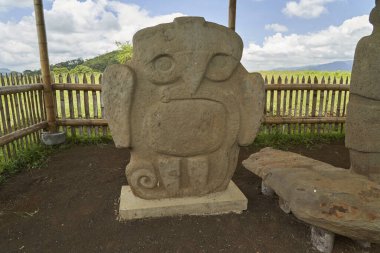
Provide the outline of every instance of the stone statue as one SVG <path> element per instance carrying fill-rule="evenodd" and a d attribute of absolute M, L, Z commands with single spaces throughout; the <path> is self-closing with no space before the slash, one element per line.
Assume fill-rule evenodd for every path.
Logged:
<path fill-rule="evenodd" d="M 369 36 L 362 38 L 357 45 L 352 73 L 352 79 L 350 89 L 350 99 L 348 105 L 346 128 L 346 145 L 350 150 L 351 170 L 356 173 L 364 175 L 375 182 L 380 183 L 380 1 L 376 0 L 376 7 L 371 11 L 370 20 L 374 27 L 373 33 Z"/>
<path fill-rule="evenodd" d="M 131 159 L 126 169 L 128 182 L 134 194 L 142 199 L 155 199 L 190 196 L 201 196 L 226 189 L 235 170 L 240 146 L 248 145 L 252 143 L 259 129 L 264 110 L 264 89 L 262 76 L 256 73 L 250 74 L 240 63 L 243 46 L 241 38 L 233 31 L 223 26 L 208 22 L 199 17 L 179 17 L 172 22 L 144 29 L 136 33 L 133 39 L 133 59 L 124 65 L 114 65 L 107 68 L 104 74 L 103 97 L 105 112 L 113 138 L 117 147 L 128 147 L 131 151 Z"/>

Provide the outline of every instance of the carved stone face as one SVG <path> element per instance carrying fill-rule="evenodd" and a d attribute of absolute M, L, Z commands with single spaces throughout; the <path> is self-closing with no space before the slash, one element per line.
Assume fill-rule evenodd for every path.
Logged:
<path fill-rule="evenodd" d="M 144 29 L 135 34 L 133 41 L 134 51 L 132 60 L 125 65 L 116 65 L 106 69 L 104 76 L 104 100 L 106 116 L 115 142 L 118 146 L 131 148 L 131 159 L 126 171 L 128 182 L 136 196 L 149 199 L 170 197 L 197 196 L 224 190 L 227 186 L 235 170 L 239 148 L 238 145 L 247 145 L 252 143 L 259 127 L 264 105 L 264 91 L 262 77 L 258 74 L 249 74 L 240 63 L 243 45 L 239 36 L 232 30 L 197 17 L 184 17 L 176 19 L 171 23 Z"/>

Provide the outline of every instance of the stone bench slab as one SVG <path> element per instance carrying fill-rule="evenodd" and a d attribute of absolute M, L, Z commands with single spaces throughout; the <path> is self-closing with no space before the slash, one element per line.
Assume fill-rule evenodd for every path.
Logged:
<path fill-rule="evenodd" d="M 375 243 L 380 243 L 380 185 L 368 180 L 366 177 L 355 174 L 348 170 L 342 168 L 338 168 L 328 164 L 290 152 L 281 151 L 270 148 L 265 148 L 259 152 L 251 155 L 248 159 L 243 162 L 244 167 L 262 178 L 265 185 L 273 189 L 280 198 L 287 202 L 291 212 L 299 219 L 314 226 L 357 240 L 367 241 Z"/>

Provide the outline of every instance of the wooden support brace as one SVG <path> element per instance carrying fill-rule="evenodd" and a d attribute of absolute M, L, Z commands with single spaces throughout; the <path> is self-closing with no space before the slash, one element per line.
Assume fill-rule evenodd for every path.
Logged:
<path fill-rule="evenodd" d="M 0 95 L 7 95 L 19 93 L 31 91 L 38 90 L 43 90 L 43 85 L 41 84 L 24 84 L 26 85 L 12 86 L 0 86 Z"/>
<path fill-rule="evenodd" d="M 58 119 L 57 121 L 57 125 L 62 126 L 108 126 L 108 124 L 106 120 L 104 119 Z"/>
<path fill-rule="evenodd" d="M 21 129 L 11 133 L 0 137 L 0 146 L 6 145 L 7 144 L 13 141 L 21 138 L 30 134 L 38 131 L 46 127 L 48 122 L 44 121 L 26 128 Z"/>

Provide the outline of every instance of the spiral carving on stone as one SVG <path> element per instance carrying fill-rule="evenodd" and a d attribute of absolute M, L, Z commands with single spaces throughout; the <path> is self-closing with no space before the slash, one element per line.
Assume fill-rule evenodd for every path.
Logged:
<path fill-rule="evenodd" d="M 134 171 L 130 176 L 130 180 L 132 185 L 135 187 L 143 188 L 152 189 L 156 187 L 158 182 L 157 175 L 156 177 L 155 173 L 148 169 L 141 169 Z"/>

